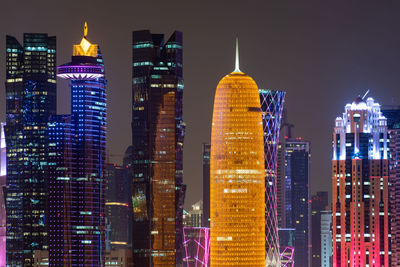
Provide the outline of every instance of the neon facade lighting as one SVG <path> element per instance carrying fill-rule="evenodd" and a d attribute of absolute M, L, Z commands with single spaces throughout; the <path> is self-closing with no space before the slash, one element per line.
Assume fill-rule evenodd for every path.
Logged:
<path fill-rule="evenodd" d="M 333 263 L 333 267 L 348 265 L 356 267 L 362 267 L 366 266 L 375 267 L 382 266 L 387 267 L 391 266 L 390 251 L 391 236 L 390 231 L 389 196 L 389 163 L 387 155 L 389 142 L 386 118 L 381 114 L 380 105 L 371 98 L 365 100 L 359 97 L 351 104 L 346 104 L 343 116 L 336 119 L 333 135 L 332 184 L 332 209 Z"/>
<path fill-rule="evenodd" d="M 183 230 L 184 241 L 183 243 L 185 251 L 185 256 L 183 262 L 185 267 L 209 267 L 210 237 L 210 229 L 206 227 L 184 227 Z"/>
<path fill-rule="evenodd" d="M 266 264 L 279 265 L 280 254 L 279 249 L 278 222 L 277 215 L 277 160 L 279 137 L 280 128 L 285 96 L 286 92 L 266 89 L 259 89 L 264 137 L 265 167 L 265 228 L 266 250 Z"/>

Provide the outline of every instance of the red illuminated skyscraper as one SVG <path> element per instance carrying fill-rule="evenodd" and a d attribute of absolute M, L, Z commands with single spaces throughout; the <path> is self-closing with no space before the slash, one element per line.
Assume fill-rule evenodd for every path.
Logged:
<path fill-rule="evenodd" d="M 333 137 L 332 186 L 333 201 L 332 205 L 333 217 L 333 267 L 346 266 L 358 267 L 373 266 L 391 266 L 390 259 L 390 222 L 388 206 L 389 202 L 388 193 L 388 144 L 387 121 L 380 111 L 380 105 L 370 98 L 365 101 L 358 97 L 352 104 L 346 104 L 343 116 L 336 119 Z"/>

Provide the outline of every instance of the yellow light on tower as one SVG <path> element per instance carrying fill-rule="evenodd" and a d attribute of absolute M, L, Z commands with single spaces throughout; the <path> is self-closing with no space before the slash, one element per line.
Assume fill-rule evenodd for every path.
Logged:
<path fill-rule="evenodd" d="M 87 36 L 88 30 L 87 24 L 85 21 L 84 28 L 84 35 L 79 45 L 74 45 L 73 48 L 73 56 L 84 56 L 97 57 L 98 49 L 98 45 L 96 44 L 92 44 L 87 40 Z"/>
<path fill-rule="evenodd" d="M 212 125 L 210 170 L 211 224 L 211 267 L 229 266 L 265 267 L 265 203 L 264 151 L 262 121 L 258 88 L 252 78 L 240 71 L 239 66 L 238 47 L 236 43 L 236 59 L 235 70 L 220 81 L 217 87 L 215 96 Z"/>

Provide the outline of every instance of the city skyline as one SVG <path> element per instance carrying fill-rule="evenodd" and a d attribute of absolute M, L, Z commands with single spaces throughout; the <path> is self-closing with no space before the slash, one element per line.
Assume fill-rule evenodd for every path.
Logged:
<path fill-rule="evenodd" d="M 239 36 L 244 56 L 242 62 L 243 68 L 259 82 L 260 87 L 282 89 L 287 91 L 286 105 L 291 121 L 296 125 L 295 134 L 311 141 L 313 149 L 311 177 L 313 193 L 323 190 L 331 191 L 329 182 L 330 170 L 330 123 L 340 108 L 340 102 L 344 103 L 371 88 L 375 99 L 383 104 L 399 103 L 400 96 L 397 87 L 399 80 L 396 74 L 396 68 L 400 58 L 397 48 L 400 44 L 397 35 L 399 19 L 395 15 L 399 7 L 397 3 L 372 4 L 369 0 L 361 7 L 355 4 L 341 5 L 340 1 L 334 4 L 322 4 L 315 1 L 293 5 L 262 3 L 237 5 L 234 1 L 228 8 L 231 15 L 227 15 L 229 23 L 219 20 L 218 12 L 222 10 L 223 3 L 215 3 L 212 8 L 206 4 L 197 6 L 197 13 L 191 4 L 174 5 L 160 4 L 158 8 L 148 3 L 137 4 L 127 3 L 123 9 L 100 0 L 96 9 L 91 8 L 92 2 L 82 3 L 78 10 L 68 3 L 59 3 L 56 7 L 48 1 L 17 6 L 6 0 L 0 16 L 0 50 L 5 50 L 5 33 L 21 37 L 23 32 L 46 32 L 57 37 L 57 62 L 67 62 L 71 51 L 69 44 L 80 38 L 79 30 L 86 19 L 91 27 L 91 35 L 94 40 L 102 40 L 102 51 L 107 63 L 106 70 L 108 79 L 110 116 L 109 121 L 108 149 L 111 154 L 122 154 L 130 141 L 130 115 L 122 118 L 121 114 L 130 114 L 130 37 L 133 30 L 148 29 L 169 34 L 178 29 L 185 33 L 185 112 L 184 119 L 187 124 L 187 133 L 185 142 L 184 183 L 188 184 L 188 194 L 185 202 L 187 207 L 201 198 L 201 186 L 202 182 L 201 143 L 210 141 L 213 87 L 221 77 L 216 75 L 231 67 L 234 37 Z M 58 114 L 68 113 L 69 99 L 67 82 L 58 81 Z M 160 14 L 168 10 L 173 16 L 168 18 L 171 22 L 165 24 Z M 321 120 L 320 131 L 315 131 L 312 121 Z M 103 19 L 110 9 L 114 15 L 112 21 Z M 4 83 L 0 87 L 2 95 L 0 103 L 4 107 Z M 215 41 L 203 43 L 202 38 L 212 37 Z M 27 10 L 33 10 L 43 15 L 41 19 L 34 13 Z M 0 110 L 1 121 L 5 121 L 4 111 Z M 255 43 L 259 44 L 260 49 L 250 49 Z M 75 19 L 66 21 L 72 11 Z M 5 80 L 4 71 L 0 71 L 0 79 Z M 314 112 L 306 107 L 311 106 L 321 112 Z M 110 158 L 117 163 L 121 161 L 120 157 Z M 199 14 L 205 14 L 208 19 L 204 20 Z M 4 54 L 0 54 L 0 61 L 4 61 Z M 25 16 L 14 16 L 22 11 Z M 199 72 L 205 79 L 198 79 Z M 341 14 L 336 17 L 329 14 Z M 205 53 L 198 53 L 199 49 Z M 208 64 L 214 68 L 207 68 Z"/>

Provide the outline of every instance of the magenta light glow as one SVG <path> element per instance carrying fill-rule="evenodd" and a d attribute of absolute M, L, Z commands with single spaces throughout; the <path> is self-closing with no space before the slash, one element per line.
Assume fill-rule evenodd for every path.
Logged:
<path fill-rule="evenodd" d="M 183 244 L 185 249 L 185 256 L 183 260 L 187 267 L 208 267 L 209 265 L 210 236 L 210 229 L 205 227 L 183 227 L 184 240 Z"/>
<path fill-rule="evenodd" d="M 281 261 L 282 267 L 294 267 L 294 253 L 295 249 L 292 247 L 285 247 L 285 248 L 281 254 Z"/>

